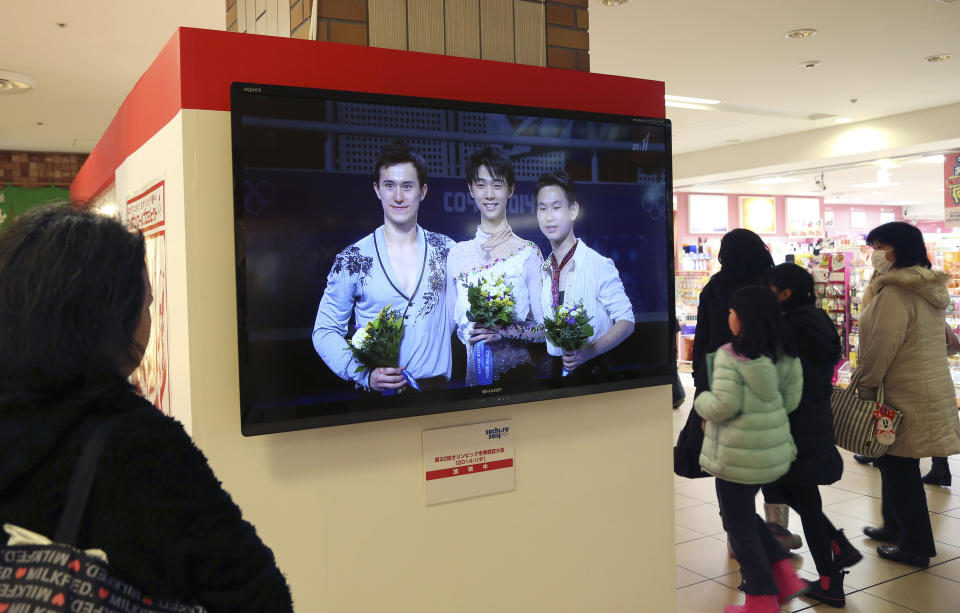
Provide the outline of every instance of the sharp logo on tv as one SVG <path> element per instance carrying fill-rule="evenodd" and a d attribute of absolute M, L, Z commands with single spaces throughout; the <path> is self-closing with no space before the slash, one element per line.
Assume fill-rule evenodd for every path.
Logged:
<path fill-rule="evenodd" d="M 452 101 L 234 83 L 231 98 L 242 431 L 249 435 L 411 416 L 665 384 L 671 382 L 672 255 L 670 125 L 666 120 Z"/>

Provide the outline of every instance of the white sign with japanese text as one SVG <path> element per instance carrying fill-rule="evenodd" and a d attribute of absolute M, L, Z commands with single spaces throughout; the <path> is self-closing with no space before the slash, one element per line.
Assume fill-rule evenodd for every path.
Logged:
<path fill-rule="evenodd" d="M 148 188 L 128 198 L 126 202 L 125 219 L 129 226 L 142 232 L 145 240 L 147 273 L 152 287 L 153 301 L 150 306 L 151 322 L 150 338 L 141 363 L 131 375 L 130 380 L 140 394 L 166 415 L 173 415 L 169 375 L 169 329 L 166 256 L 165 215 L 165 180 L 157 180 Z"/>
<path fill-rule="evenodd" d="M 423 431 L 423 454 L 426 504 L 429 505 L 494 493 L 514 490 L 516 486 L 514 463 L 514 451 L 510 420 Z"/>

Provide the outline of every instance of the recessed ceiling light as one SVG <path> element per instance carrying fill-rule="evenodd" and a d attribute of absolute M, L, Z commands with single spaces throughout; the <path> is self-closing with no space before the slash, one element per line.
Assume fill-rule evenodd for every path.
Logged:
<path fill-rule="evenodd" d="M 822 62 L 818 60 L 810 60 L 804 61 L 797 66 L 802 69 L 807 70 L 815 68 L 821 65 Z"/>
<path fill-rule="evenodd" d="M 839 117 L 835 118 L 835 123 L 840 124 L 848 123 L 852 121 L 852 118 L 848 117 Z"/>
<path fill-rule="evenodd" d="M 952 54 L 939 54 L 937 55 L 932 55 L 924 58 L 925 61 L 931 63 L 940 63 L 948 61 L 952 58 Z"/>
<path fill-rule="evenodd" d="M 787 32 L 785 35 L 787 38 L 794 39 L 803 39 L 812 37 L 817 34 L 817 30 L 810 28 L 802 28 Z"/>
<path fill-rule="evenodd" d="M 601 0 L 601 4 L 608 6 L 619 6 L 625 4 L 629 0 Z"/>
<path fill-rule="evenodd" d="M 712 105 L 721 103 L 720 101 L 711 99 L 670 95 L 665 95 L 665 100 L 670 101 Z"/>
<path fill-rule="evenodd" d="M 33 76 L 6 70 L 0 70 L 0 94 L 6 94 L 21 93 L 35 88 L 37 84 L 37 80 Z"/>
<path fill-rule="evenodd" d="M 738 143 L 741 142 L 741 139 L 733 138 L 729 139 L 726 139 L 726 142 L 730 144 Z"/>

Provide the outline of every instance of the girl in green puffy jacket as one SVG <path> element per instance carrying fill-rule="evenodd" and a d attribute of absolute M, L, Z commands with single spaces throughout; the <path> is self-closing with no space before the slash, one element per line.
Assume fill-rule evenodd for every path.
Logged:
<path fill-rule="evenodd" d="M 787 472 L 797 455 L 787 414 L 797 408 L 802 392 L 802 369 L 800 360 L 782 352 L 779 328 L 779 307 L 776 297 L 766 286 L 747 286 L 731 294 L 728 321 L 734 340 L 706 358 L 710 389 L 696 397 L 694 408 L 704 420 L 704 442 L 700 456 L 701 468 L 716 477 L 716 489 L 723 522 L 740 565 L 746 601 L 744 605 L 726 607 L 725 613 L 777 613 L 782 604 L 807 590 L 807 584 L 797 577 L 787 553 L 770 533 L 763 520 L 755 512 L 755 496 L 761 485 L 775 481 Z"/>

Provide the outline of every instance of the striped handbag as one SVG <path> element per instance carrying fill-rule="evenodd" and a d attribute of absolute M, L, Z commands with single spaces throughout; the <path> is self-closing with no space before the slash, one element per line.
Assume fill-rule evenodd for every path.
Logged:
<path fill-rule="evenodd" d="M 883 385 L 879 386 L 877 401 L 860 399 L 856 392 L 861 373 L 858 368 L 852 375 L 849 386 L 845 389 L 835 386 L 831 396 L 831 405 L 836 445 L 853 453 L 874 458 L 883 456 L 894 443 L 903 419 L 902 412 L 884 403 Z"/>

